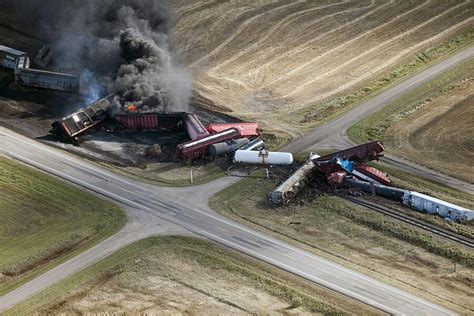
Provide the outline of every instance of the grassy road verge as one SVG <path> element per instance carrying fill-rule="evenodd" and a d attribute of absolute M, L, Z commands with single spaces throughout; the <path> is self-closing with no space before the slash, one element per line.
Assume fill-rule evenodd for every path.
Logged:
<path fill-rule="evenodd" d="M 9 310 L 5 315 L 28 314 L 34 312 L 54 314 L 63 313 L 133 313 L 171 313 L 214 314 L 253 314 L 270 313 L 297 314 L 318 313 L 330 315 L 341 314 L 376 314 L 373 310 L 323 289 L 250 258 L 216 245 L 195 238 L 167 236 L 148 238 L 135 243 L 122 249 L 103 260 Z"/>
<path fill-rule="evenodd" d="M 0 215 L 1 219 L 0 232 L 0 295 L 7 292 L 83 251 L 116 232 L 126 223 L 126 216 L 117 206 L 72 186 L 55 179 L 40 172 L 0 156 Z"/>

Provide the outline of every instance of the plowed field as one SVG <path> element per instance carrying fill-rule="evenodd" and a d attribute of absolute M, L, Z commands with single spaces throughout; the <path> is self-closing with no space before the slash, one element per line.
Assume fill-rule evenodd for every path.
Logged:
<path fill-rule="evenodd" d="M 304 122 L 297 113 L 308 108 L 316 109 L 316 115 L 312 116 L 310 125 L 340 110 L 344 105 L 331 105 L 330 101 L 416 57 L 429 47 L 436 46 L 472 29 L 474 10 L 473 1 L 367 1 L 193 1 L 173 0 L 172 5 L 174 10 L 173 45 L 183 63 L 193 69 L 195 80 L 195 91 L 212 101 L 210 106 L 240 117 L 258 120 L 275 130 L 288 130 L 289 134 L 298 134 Z"/>

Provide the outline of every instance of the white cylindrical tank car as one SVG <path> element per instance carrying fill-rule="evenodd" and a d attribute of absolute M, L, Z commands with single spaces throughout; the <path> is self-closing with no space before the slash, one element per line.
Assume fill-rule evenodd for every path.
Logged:
<path fill-rule="evenodd" d="M 246 150 L 248 151 L 253 150 L 253 151 L 262 149 L 264 146 L 264 142 L 260 138 L 256 138 L 247 144 L 241 147 L 240 150 Z"/>
<path fill-rule="evenodd" d="M 269 152 L 265 150 L 257 151 L 237 150 L 234 157 L 234 161 L 239 163 L 260 164 L 283 165 L 288 165 L 292 164 L 293 160 L 293 156 L 291 153 L 281 152 Z"/>
<path fill-rule="evenodd" d="M 249 142 L 249 138 L 242 138 L 240 139 L 234 140 L 226 142 L 224 142 L 213 144 L 209 146 L 209 152 L 210 156 L 219 156 L 231 153 L 238 149 Z"/>

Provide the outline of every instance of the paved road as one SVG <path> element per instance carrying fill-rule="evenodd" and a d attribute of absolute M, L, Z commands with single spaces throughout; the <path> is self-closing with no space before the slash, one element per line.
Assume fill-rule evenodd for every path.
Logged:
<path fill-rule="evenodd" d="M 440 62 L 396 85 L 373 98 L 362 103 L 353 109 L 345 113 L 333 120 L 314 129 L 309 133 L 293 141 L 281 149 L 283 151 L 298 152 L 309 148 L 314 151 L 321 149 L 338 149 L 352 146 L 354 144 L 347 138 L 347 131 L 350 126 L 380 109 L 384 106 L 398 99 L 409 92 L 432 80 L 438 75 L 458 64 L 468 60 L 474 57 L 474 45 Z M 402 159 L 394 156 L 387 156 L 386 159 L 382 158 L 382 162 L 395 167 L 406 169 L 416 175 L 419 175 L 443 184 L 456 188 L 467 193 L 474 194 L 474 185 L 462 181 Z"/>
<path fill-rule="evenodd" d="M 133 210 L 128 216 L 137 217 L 119 233 L 84 253 L 68 261 L 0 298 L 0 312 L 9 308 L 21 301 L 73 273 L 91 264 L 127 243 L 154 234 L 163 232 L 163 227 L 172 227 L 168 223 L 181 227 L 194 234 L 227 246 L 331 289 L 391 314 L 420 315 L 447 315 L 452 313 L 439 306 L 366 276 L 257 232 L 207 210 L 200 209 L 193 207 L 193 203 L 185 198 L 177 199 L 181 189 L 165 189 L 132 181 L 101 169 L 95 165 L 77 158 L 70 154 L 53 148 L 22 136 L 0 126 L 0 152 L 21 161 L 113 200 Z M 226 181 L 236 180 L 220 179 L 222 185 L 227 185 Z M 163 224 L 157 225 L 156 231 L 152 228 L 155 222 Z M 150 216 L 157 218 L 151 221 Z"/>

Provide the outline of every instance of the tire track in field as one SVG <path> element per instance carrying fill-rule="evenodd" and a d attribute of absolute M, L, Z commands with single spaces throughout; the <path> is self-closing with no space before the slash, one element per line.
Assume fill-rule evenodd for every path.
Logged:
<path fill-rule="evenodd" d="M 324 73 L 312 78 L 312 79 L 300 85 L 289 93 L 283 96 L 284 98 L 292 96 L 298 93 L 309 85 L 310 85 L 332 74 L 362 58 L 370 54 L 391 43 L 404 37 L 412 34 L 421 28 L 427 25 L 432 23 L 443 16 L 455 10 L 469 2 L 463 2 L 441 13 L 410 29 L 375 46 L 370 49 L 365 51 L 357 56 Z M 383 64 L 378 68 L 382 69 L 387 66 Z M 306 63 L 304 68 L 308 67 L 310 63 Z M 292 72 L 289 76 L 295 72 Z M 313 59 L 316 60 L 317 58 Z"/>
<path fill-rule="evenodd" d="M 340 49 L 361 39 L 362 38 L 367 36 L 374 32 L 384 28 L 393 23 L 411 14 L 416 11 L 421 9 L 431 3 L 431 1 L 425 1 L 425 2 L 407 11 L 380 25 L 357 36 L 317 56 L 311 59 L 307 62 L 298 66 L 285 74 L 285 75 L 267 83 L 264 86 L 266 87 L 282 81 L 287 80 L 294 74 L 303 69 L 305 69 L 316 61 L 331 54 Z"/>
<path fill-rule="evenodd" d="M 209 2 L 210 1 L 206 1 L 199 3 L 195 3 L 187 7 L 176 6 L 179 8 L 176 12 L 176 17 L 181 17 L 186 14 L 187 15 L 191 15 L 196 12 L 202 11 L 202 10 L 207 8 L 208 7 L 212 7 L 216 5 L 218 3 L 223 1 L 216 0 L 215 1 Z"/>
<path fill-rule="evenodd" d="M 218 46 L 210 52 L 196 61 L 190 64 L 188 67 L 193 68 L 200 63 L 205 60 L 219 52 L 226 46 L 231 42 L 238 36 L 246 29 L 248 25 L 257 19 L 276 10 L 278 10 L 299 4 L 304 2 L 304 0 L 298 0 L 298 1 L 283 5 L 273 8 L 270 10 L 262 12 L 250 18 L 245 21 L 233 32 L 231 36 Z"/>
<path fill-rule="evenodd" d="M 217 74 L 214 72 L 219 68 L 220 68 L 229 62 L 233 61 L 239 57 L 247 53 L 247 50 L 233 57 L 227 62 L 221 63 L 212 68 L 208 71 L 206 73 L 208 76 L 216 79 L 229 81 L 237 84 L 247 89 L 251 89 L 250 88 L 247 82 L 236 78 L 230 78 L 229 76 Z M 316 20 L 310 24 L 314 24 L 330 18 L 334 16 L 339 15 L 343 13 L 351 12 L 364 9 L 368 7 L 373 7 L 375 4 L 375 0 L 372 0 L 370 5 L 366 7 L 362 7 L 354 8 L 336 12 L 332 14 L 322 17 Z M 275 27 L 275 30 L 272 30 L 271 33 L 267 34 L 264 39 L 258 41 L 258 43 L 262 42 L 271 36 L 272 34 L 278 27 Z M 332 33 L 334 30 L 325 32 L 316 37 L 319 38 Z M 378 8 L 372 9 L 365 14 L 369 14 L 374 11 L 381 7 L 376 7 Z M 356 20 L 352 20 L 352 21 L 344 24 L 339 27 L 344 27 L 345 25 L 353 23 Z M 251 46 L 253 47 L 257 45 L 255 44 Z M 310 40 L 313 41 L 317 38 Z M 288 24 L 292 23 L 290 21 Z M 247 49 L 249 50 L 252 48 Z"/>
<path fill-rule="evenodd" d="M 306 100 L 302 106 L 310 104 L 328 97 L 340 92 L 366 79 L 374 74 L 391 65 L 401 58 L 405 55 L 431 42 L 446 36 L 453 31 L 467 24 L 474 22 L 474 18 L 472 17 L 468 19 L 458 23 L 454 25 L 440 33 L 414 45 L 410 47 L 403 50 L 393 57 L 386 63 L 382 66 L 375 68 L 375 70 L 367 73 L 361 76 L 354 80 L 348 82 L 331 91 L 313 98 Z"/>
<path fill-rule="evenodd" d="M 288 51 L 285 55 L 282 55 L 265 63 L 264 63 L 252 71 L 253 74 L 257 73 L 261 70 L 259 69 L 268 67 L 273 64 L 276 64 L 282 60 L 289 59 L 292 55 L 296 54 L 302 50 L 315 42 L 320 40 L 324 37 L 356 23 L 367 18 L 368 16 L 372 15 L 376 12 L 381 10 L 395 2 L 395 0 L 391 0 L 391 1 L 384 4 L 378 7 L 377 7 L 361 16 L 347 23 L 345 23 L 334 29 L 328 32 L 319 35 L 308 42 L 294 47 Z M 373 30 L 372 28 L 369 32 Z M 425 1 L 431 1 L 427 0 Z"/>
<path fill-rule="evenodd" d="M 258 41 L 249 46 L 245 48 L 241 52 L 222 62 L 210 69 L 209 68 L 208 74 L 212 74 L 218 69 L 232 62 L 253 49 L 258 47 L 261 43 L 265 41 L 272 35 L 280 28 L 285 26 L 291 23 L 296 19 L 305 14 L 312 11 L 317 11 L 321 10 L 335 6 L 338 6 L 342 4 L 351 3 L 350 0 L 346 0 L 319 7 L 316 7 L 293 13 L 277 23 L 273 26 L 266 32 L 263 35 Z M 313 24 L 318 22 L 329 17 L 331 17 L 342 12 L 346 12 L 362 8 L 350 8 L 352 9 L 337 12 L 330 15 L 319 18 L 312 22 Z M 372 0 L 372 4 L 375 2 Z"/>

